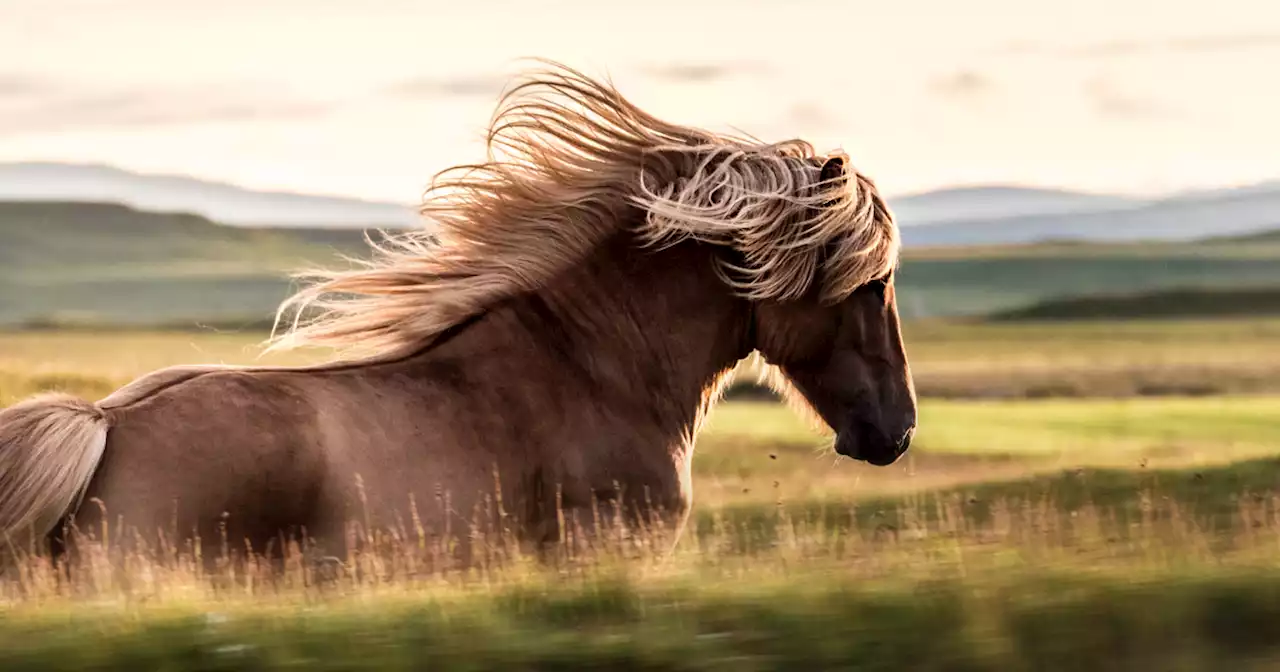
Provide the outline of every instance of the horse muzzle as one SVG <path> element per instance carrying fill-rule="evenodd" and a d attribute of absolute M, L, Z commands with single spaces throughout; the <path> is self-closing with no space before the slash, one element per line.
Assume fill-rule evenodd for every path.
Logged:
<path fill-rule="evenodd" d="M 914 425 L 892 433 L 884 431 L 870 423 L 855 422 L 847 429 L 836 434 L 835 450 L 838 454 L 876 466 L 887 466 L 896 462 L 908 450 L 914 435 Z"/>

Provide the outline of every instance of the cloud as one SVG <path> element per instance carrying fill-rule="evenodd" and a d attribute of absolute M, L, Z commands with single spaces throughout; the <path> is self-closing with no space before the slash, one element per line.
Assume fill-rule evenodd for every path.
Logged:
<path fill-rule="evenodd" d="M 325 114 L 333 108 L 333 104 L 292 98 L 278 90 L 241 86 L 199 86 L 86 91 L 72 92 L 68 87 L 20 86 L 12 89 L 22 94 L 16 103 L 0 106 L 0 134 L 39 133 L 87 129 L 186 125 L 208 123 L 310 118 Z M 0 79 L 0 93 L 5 90 L 4 82 Z"/>
<path fill-rule="evenodd" d="M 739 75 L 760 73 L 766 69 L 762 64 L 751 62 L 729 63 L 682 63 L 652 64 L 641 69 L 651 77 L 674 83 L 708 83 L 728 79 Z"/>
<path fill-rule="evenodd" d="M 1008 46 L 1000 51 L 1010 54 L 1033 55 L 1037 54 L 1072 58 L 1103 59 L 1148 53 L 1203 53 L 1229 51 L 1262 47 L 1280 47 L 1280 33 L 1253 33 L 1224 35 L 1192 36 L 1155 40 L 1121 40 L 1074 46 L 1058 46 L 1021 43 Z"/>
<path fill-rule="evenodd" d="M 992 81 L 987 77 L 971 70 L 961 70 L 933 79 L 930 83 L 930 89 L 940 96 L 948 98 L 971 98 L 981 95 L 994 87 Z"/>
<path fill-rule="evenodd" d="M 473 98 L 478 97 L 493 98 L 499 95 L 513 80 L 508 76 L 500 74 L 470 74 L 455 76 L 427 76 L 406 80 L 393 85 L 384 90 L 388 95 L 410 98 Z M 708 83 L 727 79 L 744 74 L 760 72 L 766 68 L 762 65 L 748 62 L 718 64 L 686 63 L 654 64 L 642 67 L 640 71 L 649 76 L 672 83 Z"/>
<path fill-rule="evenodd" d="M 788 110 L 785 117 L 788 124 L 795 124 L 811 133 L 827 131 L 840 128 L 842 122 L 826 108 L 811 102 L 803 102 L 791 106 Z"/>
<path fill-rule="evenodd" d="M 1127 119 L 1152 119 L 1172 116 L 1174 112 L 1153 99 L 1135 96 L 1117 88 L 1112 82 L 1103 78 L 1094 78 L 1085 85 L 1085 92 L 1099 115 L 1107 117 Z"/>
<path fill-rule="evenodd" d="M 0 74 L 0 101 L 18 99 L 23 99 L 49 92 L 51 88 L 48 83 L 32 78 L 20 75 L 8 75 Z"/>
<path fill-rule="evenodd" d="M 498 95 L 511 80 L 508 77 L 496 74 L 479 74 L 448 77 L 439 77 L 429 76 L 407 80 L 389 87 L 388 92 L 398 96 L 416 98 L 454 97 L 493 97 Z"/>

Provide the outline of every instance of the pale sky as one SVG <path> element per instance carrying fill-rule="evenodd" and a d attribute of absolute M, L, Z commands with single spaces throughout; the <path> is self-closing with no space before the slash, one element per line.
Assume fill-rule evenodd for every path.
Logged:
<path fill-rule="evenodd" d="M 1280 0 L 768 0 L 502 1 L 372 0 L 0 0 L 0 159 L 107 163 L 139 171 L 184 173 L 246 186 L 416 202 L 432 172 L 482 157 L 478 141 L 502 84 L 526 56 L 547 56 L 613 79 L 626 96 L 675 122 L 746 131 L 769 140 L 804 136 L 823 149 L 840 146 L 890 194 L 961 184 L 1010 183 L 1135 194 L 1236 185 L 1280 178 Z"/>

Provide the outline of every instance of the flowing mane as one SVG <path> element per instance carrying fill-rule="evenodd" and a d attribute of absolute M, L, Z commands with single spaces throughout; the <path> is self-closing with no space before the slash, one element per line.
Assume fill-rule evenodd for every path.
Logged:
<path fill-rule="evenodd" d="M 623 98 L 608 82 L 597 82 L 570 68 L 553 64 L 529 75 L 501 96 L 487 138 L 487 162 L 450 168 L 436 175 L 420 209 L 437 229 L 388 234 L 354 270 L 309 272 L 297 277 L 314 281 L 280 305 L 276 324 L 289 309 L 296 312 L 289 331 L 272 337 L 271 350 L 313 345 L 388 355 L 424 347 L 443 331 L 507 297 L 536 289 L 553 275 L 579 262 L 597 245 L 637 218 L 627 212 L 638 207 L 645 213 L 635 237 L 641 246 L 662 246 L 693 238 L 737 249 L 740 264 L 722 261 L 717 271 L 735 292 L 752 299 L 797 299 L 818 282 L 824 298 L 834 300 L 889 272 L 897 261 L 899 241 L 892 215 L 869 179 L 851 169 L 829 184 L 820 181 L 822 160 L 807 141 L 795 139 L 772 144 L 661 121 Z"/>

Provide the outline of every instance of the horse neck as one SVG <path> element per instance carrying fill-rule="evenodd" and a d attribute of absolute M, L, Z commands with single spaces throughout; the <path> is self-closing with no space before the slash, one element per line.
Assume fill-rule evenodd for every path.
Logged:
<path fill-rule="evenodd" d="M 604 244 L 582 264 L 535 291 L 511 300 L 482 320 L 506 346 L 498 350 L 511 359 L 517 370 L 541 359 L 543 370 L 551 373 L 532 385 L 527 394 L 539 394 L 538 385 L 545 386 L 547 398 L 577 395 L 579 402 L 557 412 L 579 416 L 584 426 L 601 426 L 600 416 L 634 422 L 636 427 L 659 429 L 664 435 L 690 433 L 706 410 L 707 392 L 750 351 L 748 303 L 733 297 L 714 271 L 709 246 L 686 242 L 661 251 L 642 252 L 628 237 L 620 236 Z"/>

